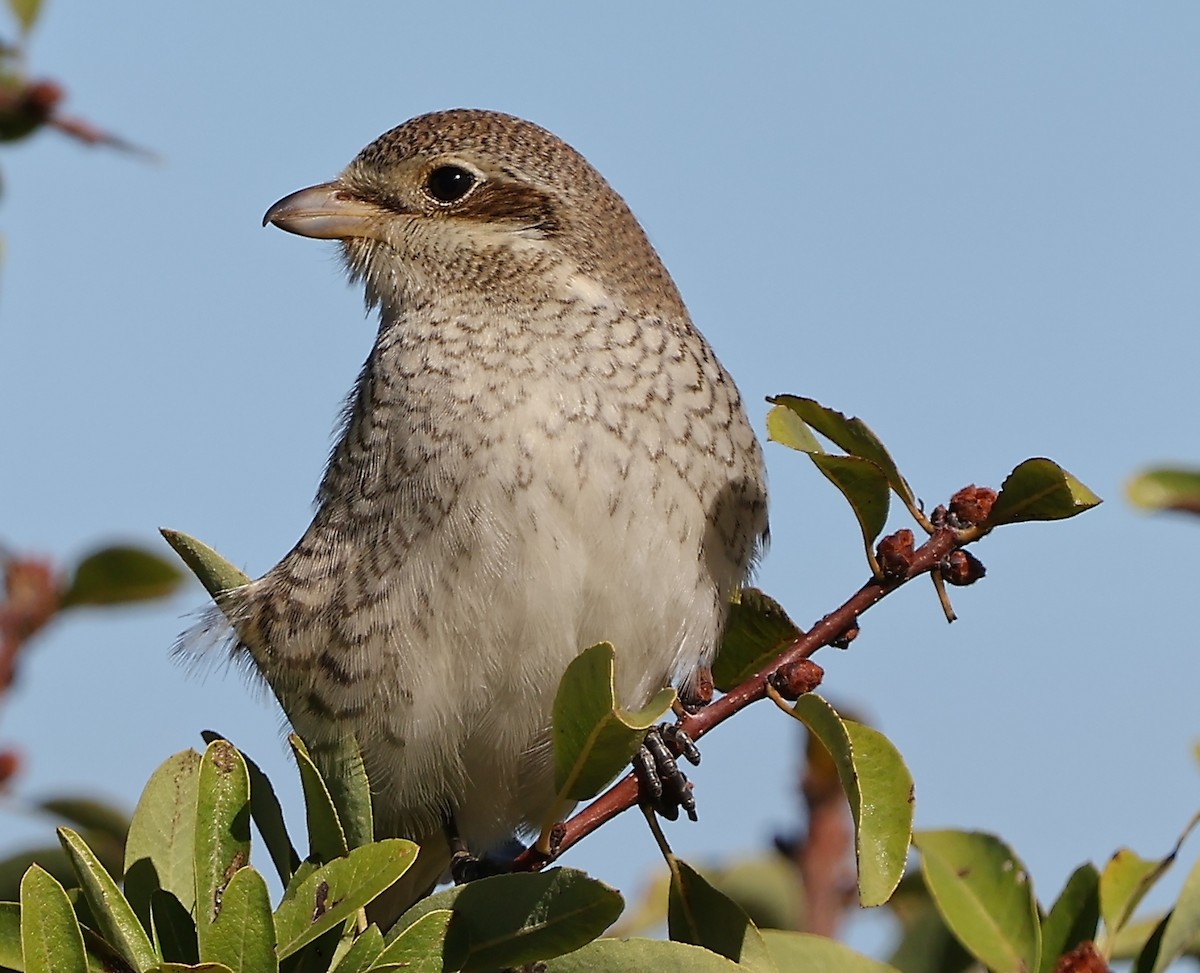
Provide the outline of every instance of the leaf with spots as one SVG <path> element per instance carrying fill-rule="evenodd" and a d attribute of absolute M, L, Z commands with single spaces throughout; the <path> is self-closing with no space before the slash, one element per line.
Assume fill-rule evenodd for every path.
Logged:
<path fill-rule="evenodd" d="M 402 839 L 387 839 L 351 850 L 348 855 L 325 864 L 308 875 L 274 911 L 278 958 L 282 960 L 341 923 L 365 906 L 399 879 L 417 857 L 417 845 Z"/>
<path fill-rule="evenodd" d="M 921 853 L 921 871 L 935 904 L 954 935 L 979 961 L 997 973 L 1029 973 L 1038 969 L 1041 949 L 1041 934 L 1038 907 L 1027 871 L 1011 849 L 998 838 L 986 833 L 945 830 L 917 832 L 912 841 Z"/>

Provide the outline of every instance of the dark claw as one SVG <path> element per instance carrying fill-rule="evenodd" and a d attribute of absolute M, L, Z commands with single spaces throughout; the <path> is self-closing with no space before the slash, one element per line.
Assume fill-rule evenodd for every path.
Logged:
<path fill-rule="evenodd" d="M 504 861 L 496 860 L 489 856 L 478 858 L 472 853 L 460 836 L 453 814 L 447 813 L 443 827 L 451 853 L 450 872 L 455 885 L 461 885 L 477 879 L 502 873 L 506 870 Z"/>
<path fill-rule="evenodd" d="M 656 806 L 662 795 L 662 781 L 656 769 L 654 759 L 646 745 L 642 745 L 635 753 L 632 762 L 635 775 L 638 781 L 640 802 L 650 806 Z"/>
<path fill-rule="evenodd" d="M 674 744 L 686 760 L 694 766 L 699 766 L 701 761 L 701 754 L 698 748 L 688 735 L 677 726 L 664 724 L 660 729 L 661 734 L 665 740 Z"/>
<path fill-rule="evenodd" d="M 452 852 L 450 868 L 451 875 L 455 885 L 462 885 L 481 877 L 481 861 L 463 849 Z"/>
<path fill-rule="evenodd" d="M 654 809 L 661 816 L 671 821 L 677 820 L 681 807 L 690 820 L 697 821 L 696 806 L 692 785 L 680 768 L 666 741 L 670 740 L 691 763 L 698 764 L 699 752 L 688 736 L 672 726 L 664 725 L 648 732 L 643 745 L 635 755 L 633 765 L 639 785 L 641 803 Z"/>

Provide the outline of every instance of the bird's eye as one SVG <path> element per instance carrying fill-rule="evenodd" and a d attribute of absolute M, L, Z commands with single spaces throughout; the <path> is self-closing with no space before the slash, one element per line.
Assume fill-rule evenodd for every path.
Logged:
<path fill-rule="evenodd" d="M 431 170 L 426 181 L 426 191 L 430 197 L 441 203 L 451 203 L 462 199 L 473 187 L 477 181 L 475 175 L 462 167 L 454 165 L 444 165 Z"/>

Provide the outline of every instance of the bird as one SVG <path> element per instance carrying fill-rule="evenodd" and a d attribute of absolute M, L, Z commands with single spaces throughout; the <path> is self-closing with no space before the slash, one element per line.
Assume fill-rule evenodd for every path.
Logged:
<path fill-rule="evenodd" d="M 549 718 L 559 678 L 582 649 L 604 640 L 616 646 L 616 696 L 636 708 L 667 684 L 683 685 L 714 658 L 732 597 L 750 577 L 768 537 L 764 461 L 737 387 L 691 319 L 672 279 L 625 201 L 575 149 L 534 123 L 491 110 L 453 109 L 416 116 L 368 144 L 336 179 L 292 193 L 269 207 L 263 222 L 303 237 L 337 241 L 350 281 L 361 286 L 379 330 L 348 400 L 307 531 L 275 568 L 221 599 L 236 653 L 248 654 L 301 737 L 312 744 L 354 733 L 372 786 L 376 837 L 401 836 L 439 847 L 425 878 L 446 867 L 447 834 L 482 852 L 539 826 L 555 800 Z"/>

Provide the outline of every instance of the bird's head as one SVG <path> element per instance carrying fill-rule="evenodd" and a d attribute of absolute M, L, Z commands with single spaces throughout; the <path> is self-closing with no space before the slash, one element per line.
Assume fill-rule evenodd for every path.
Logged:
<path fill-rule="evenodd" d="M 503 113 L 475 110 L 451 110 L 419 116 L 382 135 L 360 152 L 337 179 L 287 195 L 269 209 L 263 221 L 303 236 L 341 240 L 351 277 L 364 282 L 368 304 L 398 309 L 417 301 L 444 300 L 455 294 L 507 305 L 556 299 L 619 303 L 672 317 L 683 310 L 675 287 L 624 201 L 580 154 L 543 128 Z"/>

